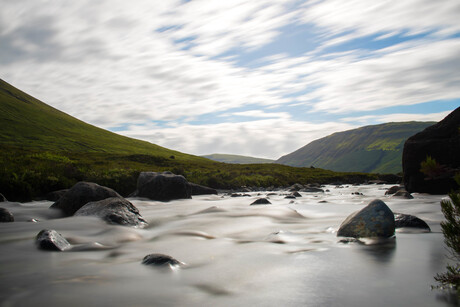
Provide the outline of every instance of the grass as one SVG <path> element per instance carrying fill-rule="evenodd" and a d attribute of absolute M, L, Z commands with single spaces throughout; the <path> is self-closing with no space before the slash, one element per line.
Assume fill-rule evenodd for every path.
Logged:
<path fill-rule="evenodd" d="M 70 187 L 78 181 L 90 181 L 110 187 L 125 196 L 134 191 L 138 175 L 142 171 L 163 171 L 167 170 L 183 175 L 191 182 L 218 188 L 237 188 L 243 186 L 286 186 L 296 183 L 326 183 L 335 181 L 350 182 L 360 182 L 370 179 L 377 179 L 377 175 L 335 172 L 320 169 L 291 167 L 277 164 L 226 164 L 172 150 L 147 142 L 129 138 L 89 125 L 42 102 L 0 80 L 0 124 L 2 128 L 0 132 L 0 193 L 4 194 L 9 200 L 24 201 L 42 196 L 49 192 Z"/>

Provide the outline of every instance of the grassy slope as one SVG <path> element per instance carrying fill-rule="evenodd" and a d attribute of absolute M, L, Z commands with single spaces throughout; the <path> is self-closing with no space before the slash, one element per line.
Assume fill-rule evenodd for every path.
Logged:
<path fill-rule="evenodd" d="M 137 177 L 140 171 L 162 171 L 169 170 L 175 173 L 184 175 L 189 181 L 217 188 L 234 188 L 242 186 L 286 186 L 297 182 L 302 183 L 316 182 L 323 183 L 334 181 L 356 182 L 377 177 L 364 174 L 350 173 L 337 173 L 321 169 L 297 168 L 275 164 L 260 164 L 242 165 L 221 163 L 171 150 L 146 142 L 121 136 L 87 124 L 53 108 L 0 80 L 0 124 L 2 128 L 0 132 L 0 192 L 10 200 L 24 201 L 43 195 L 48 192 L 69 187 L 81 180 L 92 181 L 113 188 L 124 196 L 135 190 Z"/>
<path fill-rule="evenodd" d="M 270 163 L 274 163 L 275 161 L 273 160 L 261 158 L 252 157 L 248 156 L 237 155 L 225 154 L 213 154 L 209 155 L 205 155 L 201 157 L 220 162 L 238 164 L 253 164 Z"/>
<path fill-rule="evenodd" d="M 275 162 L 293 166 L 309 166 L 311 165 L 336 171 L 350 171 L 384 173 L 397 173 L 402 171 L 401 160 L 403 146 L 406 139 L 416 133 L 435 123 L 433 122 L 404 122 L 400 123 L 390 123 L 363 127 L 347 131 L 335 133 L 329 136 L 314 141 L 294 152 L 280 158 Z"/>

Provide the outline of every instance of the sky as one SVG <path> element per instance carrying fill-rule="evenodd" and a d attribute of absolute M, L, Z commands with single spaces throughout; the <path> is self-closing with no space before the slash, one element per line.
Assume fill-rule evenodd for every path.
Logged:
<path fill-rule="evenodd" d="M 460 105 L 460 1 L 456 0 L 346 0 L 301 1 L 279 0 L 130 0 L 1 0 L 0 21 L 0 78 L 52 106 L 93 125 L 127 136 L 145 140 L 172 149 L 196 155 L 219 153 L 237 154 L 276 159 L 330 133 L 364 126 L 394 121 L 439 121 Z"/>

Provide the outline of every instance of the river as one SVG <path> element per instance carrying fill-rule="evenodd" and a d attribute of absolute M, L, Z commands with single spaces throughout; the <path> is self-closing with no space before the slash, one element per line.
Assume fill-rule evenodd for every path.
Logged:
<path fill-rule="evenodd" d="M 0 223 L 0 306 L 356 306 L 451 306 L 448 293 L 430 288 L 436 283 L 432 276 L 444 271 L 448 258 L 439 223 L 443 220 L 440 205 L 441 196 L 414 194 L 414 199 L 393 198 L 384 195 L 388 185 L 363 185 L 338 188 L 326 185 L 326 193 L 306 193 L 294 200 L 284 198 L 280 191 L 268 196 L 272 205 L 249 206 L 258 197 L 266 197 L 268 192 L 251 192 L 249 197 L 231 197 L 227 195 L 196 196 L 192 199 L 173 201 L 165 203 L 133 198 L 129 199 L 139 210 L 150 225 L 145 229 L 108 225 L 94 217 L 77 217 L 59 218 L 56 211 L 48 208 L 52 203 L 47 201 L 24 203 L 0 203 L 0 207 L 7 208 L 15 217 L 15 223 Z M 397 231 L 395 240 L 387 244 L 369 245 L 339 243 L 335 233 L 342 221 L 351 213 L 362 208 L 375 198 L 380 198 L 395 212 L 417 215 L 431 226 L 432 233 Z M 38 250 L 33 239 L 41 229 L 54 229 L 78 247 L 71 251 L 53 252 Z M 174 270 L 156 268 L 141 264 L 143 257 L 152 253 L 168 254 L 186 264 Z M 364 195 L 351 195 L 357 191 Z"/>

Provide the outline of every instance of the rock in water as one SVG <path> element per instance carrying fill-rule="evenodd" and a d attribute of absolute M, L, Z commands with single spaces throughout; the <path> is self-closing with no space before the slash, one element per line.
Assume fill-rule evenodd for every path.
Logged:
<path fill-rule="evenodd" d="M 69 189 L 63 189 L 61 190 L 55 191 L 47 193 L 44 198 L 46 200 L 53 201 L 55 202 L 59 200 Z"/>
<path fill-rule="evenodd" d="M 191 198 L 192 188 L 186 179 L 182 176 L 173 174 L 169 172 L 157 173 L 159 172 L 141 172 L 138 179 L 137 186 L 137 190 L 134 194 L 135 196 L 148 198 L 153 200 L 166 201 L 178 199 L 184 199 Z"/>
<path fill-rule="evenodd" d="M 115 224 L 139 227 L 143 227 L 147 225 L 147 223 L 139 213 L 138 209 L 127 200 L 123 198 L 113 197 L 94 202 L 89 202 L 78 210 L 74 215 L 77 216 L 96 216 L 111 224 Z"/>
<path fill-rule="evenodd" d="M 13 214 L 6 209 L 4 208 L 0 208 L 0 222 L 14 222 L 14 218 Z"/>
<path fill-rule="evenodd" d="M 194 195 L 201 195 L 218 194 L 217 190 L 215 189 L 200 185 L 192 183 L 188 183 L 191 187 L 191 194 Z"/>
<path fill-rule="evenodd" d="M 399 191 L 400 189 L 404 189 L 403 187 L 399 186 L 393 186 L 389 188 L 385 193 L 385 195 L 392 195 Z"/>
<path fill-rule="evenodd" d="M 403 180 L 407 191 L 411 193 L 418 192 L 436 194 L 446 194 L 458 187 L 453 178 L 454 174 L 459 171 L 460 165 L 460 107 L 459 107 L 438 123 L 412 136 L 406 140 L 403 151 L 402 162 L 404 176 Z M 422 162 L 426 161 L 428 155 L 437 162 L 438 166 L 431 170 L 429 174 L 424 174 L 420 171 Z"/>
<path fill-rule="evenodd" d="M 36 237 L 36 243 L 39 248 L 44 250 L 57 251 L 63 251 L 70 248 L 71 246 L 69 242 L 60 234 L 54 230 L 41 230 Z"/>
<path fill-rule="evenodd" d="M 374 237 L 380 237 L 387 238 L 393 236 L 395 231 L 395 221 L 394 214 L 382 200 L 375 199 L 364 208 L 363 209 L 348 216 L 341 225 L 336 236 L 347 237 L 363 238 Z"/>
<path fill-rule="evenodd" d="M 401 190 L 400 190 L 393 194 L 393 197 L 399 197 L 408 199 L 412 199 L 414 198 L 410 193 L 403 189 Z"/>
<path fill-rule="evenodd" d="M 252 203 L 249 205 L 267 205 L 272 203 L 268 200 L 269 199 L 264 198 L 260 198 L 256 200 Z"/>
<path fill-rule="evenodd" d="M 111 189 L 94 183 L 88 182 L 78 182 L 57 201 L 49 208 L 57 208 L 62 210 L 66 216 L 72 216 L 76 211 L 89 202 L 97 201 L 112 197 L 117 197 L 122 198 L 118 193 Z"/>
<path fill-rule="evenodd" d="M 150 265 L 162 267 L 169 267 L 171 268 L 176 267 L 185 264 L 168 255 L 160 254 L 154 253 L 156 254 L 150 254 L 144 257 L 142 263 L 142 264 L 146 265 Z"/>
<path fill-rule="evenodd" d="M 429 233 L 431 230 L 427 223 L 421 219 L 415 216 L 406 214 L 398 213 L 394 213 L 395 219 L 395 228 L 407 228 L 405 227 L 413 228 L 417 228 L 427 230 Z"/>

